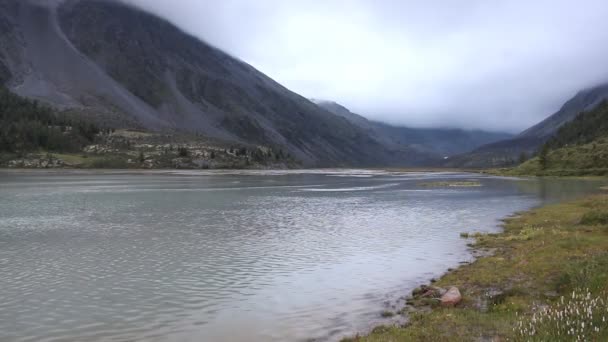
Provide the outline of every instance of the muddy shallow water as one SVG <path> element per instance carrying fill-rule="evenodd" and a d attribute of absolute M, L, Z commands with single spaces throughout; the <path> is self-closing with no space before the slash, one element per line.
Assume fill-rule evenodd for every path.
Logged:
<path fill-rule="evenodd" d="M 496 231 L 499 218 L 547 202 L 565 199 L 596 191 L 603 182 L 584 180 L 521 180 L 452 173 L 397 173 L 357 170 L 311 170 L 307 171 L 162 172 L 0 172 L 0 341 L 287 341 L 311 339 L 334 340 L 384 321 L 380 316 L 386 302 L 392 302 L 419 284 L 472 257 L 460 232 Z M 482 187 L 427 187 L 420 184 L 439 181 L 478 181 Z"/>

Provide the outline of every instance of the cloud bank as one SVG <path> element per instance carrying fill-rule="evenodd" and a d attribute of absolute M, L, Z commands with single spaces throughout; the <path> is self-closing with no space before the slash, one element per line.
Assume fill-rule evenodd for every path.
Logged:
<path fill-rule="evenodd" d="M 579 90 L 608 80 L 608 2 L 601 0 L 564 0 L 512 1 L 482 0 L 457 1 L 345 0 L 123 0 L 169 20 L 184 30 L 241 59 L 303 96 L 334 100 L 367 117 L 391 123 L 420 127 L 460 127 L 517 132 L 531 126 L 554 112 Z"/>

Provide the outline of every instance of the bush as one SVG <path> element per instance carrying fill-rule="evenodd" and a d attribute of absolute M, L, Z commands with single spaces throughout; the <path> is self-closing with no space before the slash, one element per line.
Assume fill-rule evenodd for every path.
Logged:
<path fill-rule="evenodd" d="M 584 225 L 604 225 L 608 224 L 608 212 L 604 211 L 599 211 L 596 210 L 585 213 L 582 217 L 580 223 Z"/>
<path fill-rule="evenodd" d="M 185 147 L 179 147 L 178 149 L 178 153 L 179 157 L 188 157 L 189 155 L 189 150 Z"/>

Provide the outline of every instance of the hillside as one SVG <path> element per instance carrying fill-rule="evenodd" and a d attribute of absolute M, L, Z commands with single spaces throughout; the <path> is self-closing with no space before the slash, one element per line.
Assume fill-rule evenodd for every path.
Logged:
<path fill-rule="evenodd" d="M 603 84 L 598 86 L 581 91 L 563 105 L 560 110 L 538 124 L 522 132 L 514 138 L 497 142 L 480 147 L 472 152 L 451 158 L 445 165 L 452 167 L 469 167 L 480 168 L 509 166 L 517 163 L 519 156 L 523 153 L 531 155 L 537 152 L 541 146 L 557 133 L 558 129 L 575 118 L 581 112 L 589 111 L 597 107 L 600 103 L 608 98 L 608 84 Z"/>
<path fill-rule="evenodd" d="M 25 99 L 13 94 L 5 88 L 0 88 L 0 153 L 18 153 L 26 151 L 40 150 L 59 152 L 77 152 L 86 145 L 92 143 L 95 137 L 101 130 L 95 125 L 84 121 L 76 120 L 64 115 L 59 115 L 49 108 L 41 105 L 34 101 Z"/>
<path fill-rule="evenodd" d="M 488 132 L 479 130 L 443 129 L 436 129 L 414 128 L 399 126 L 395 126 L 379 122 L 369 120 L 358 114 L 353 113 L 343 106 L 332 101 L 320 100 L 312 100 L 319 105 L 337 115 L 344 117 L 352 123 L 364 129 L 377 140 L 394 149 L 407 148 L 416 150 L 422 153 L 432 154 L 440 160 L 446 156 L 450 156 L 471 151 L 480 146 L 512 137 L 512 135 L 505 133 Z"/>
<path fill-rule="evenodd" d="M 69 111 L 60 112 L 35 101 L 23 98 L 14 94 L 5 88 L 0 88 L 0 167 L 27 168 L 60 168 L 64 167 L 81 168 L 198 168 L 282 168 L 299 166 L 288 152 L 266 146 L 227 145 L 222 142 L 210 140 L 196 135 L 157 133 L 132 130 L 117 130 L 96 125 Z"/>
<path fill-rule="evenodd" d="M 116 1 L 98 0 L 68 0 L 57 6 L 55 1 L 5 0 L 0 3 L 0 78 L 10 90 L 24 97 L 39 100 L 61 110 L 68 110 L 101 126 L 162 132 L 192 134 L 233 144 L 262 145 L 287 151 L 306 166 L 364 166 L 383 165 L 404 166 L 427 162 L 429 158 L 414 151 L 393 151 L 356 125 L 317 106 L 308 100 L 290 91 L 252 67 L 181 31 L 169 22 Z"/>
<path fill-rule="evenodd" d="M 594 109 L 580 114 L 573 120 L 561 127 L 553 137 L 544 144 L 538 156 L 507 172 L 516 175 L 603 175 L 608 174 L 608 102 L 604 101 Z"/>

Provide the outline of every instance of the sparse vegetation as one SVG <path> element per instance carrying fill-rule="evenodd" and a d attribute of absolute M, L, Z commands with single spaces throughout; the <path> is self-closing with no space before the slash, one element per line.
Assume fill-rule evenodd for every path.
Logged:
<path fill-rule="evenodd" d="M 230 147 L 231 153 L 222 142 L 216 142 L 197 135 L 179 134 L 172 135 L 155 132 L 126 129 L 91 129 L 89 137 L 76 132 L 71 126 L 60 128 L 49 126 L 48 131 L 63 131 L 61 137 L 65 141 L 64 148 L 56 148 L 47 144 L 40 144 L 34 128 L 27 125 L 32 122 L 25 120 L 23 135 L 11 136 L 14 141 L 8 145 L 12 146 L 0 151 L 0 167 L 23 168 L 148 168 L 213 169 L 223 168 L 233 169 L 269 167 L 282 168 L 299 166 L 297 162 L 287 155 L 279 156 L 281 149 L 262 146 L 242 146 Z M 41 114 L 24 114 L 43 117 L 47 120 L 55 120 L 44 116 L 57 114 L 41 106 Z M 0 134 L 0 140 L 4 142 L 8 141 L 7 136 Z M 29 136 L 34 136 L 34 143 L 28 143 Z M 1 126 L 0 133 L 8 128 Z M 38 104 L 31 107 L 38 108 Z"/>
<path fill-rule="evenodd" d="M 432 182 L 420 183 L 419 186 L 424 187 L 479 187 L 483 185 L 479 182 L 475 181 L 439 181 L 437 182 Z"/>

